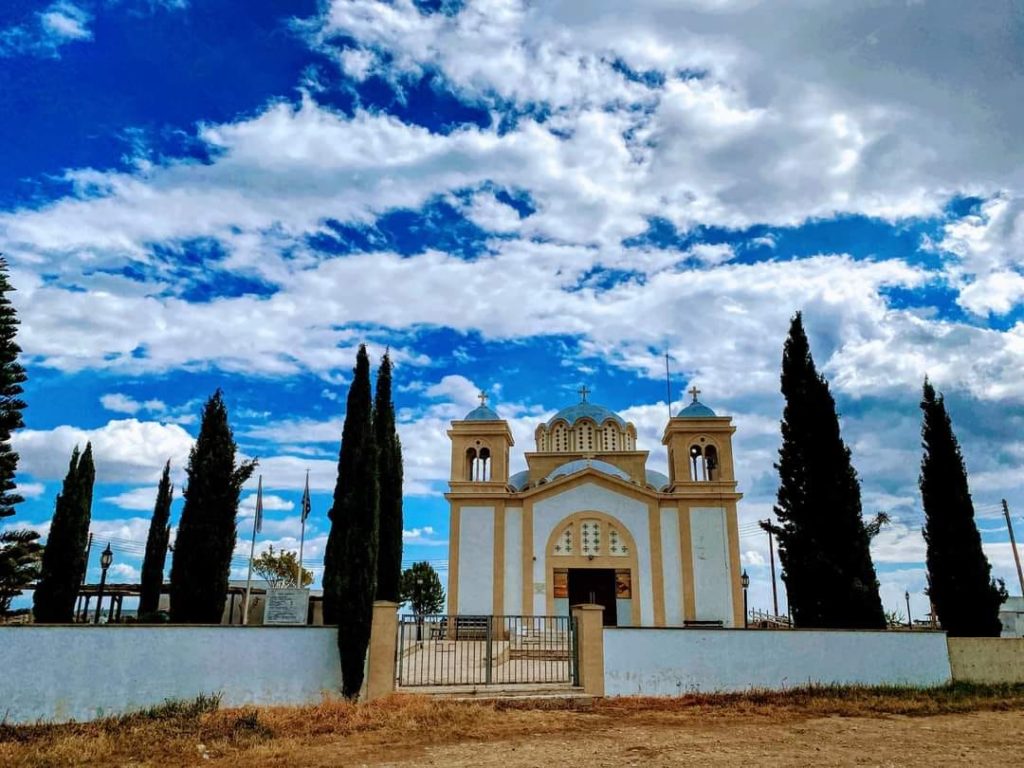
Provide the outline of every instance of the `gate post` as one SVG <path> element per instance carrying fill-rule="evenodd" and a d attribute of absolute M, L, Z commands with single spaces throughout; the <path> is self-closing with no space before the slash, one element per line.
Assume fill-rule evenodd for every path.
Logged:
<path fill-rule="evenodd" d="M 396 651 L 398 624 L 397 610 L 400 604 L 389 601 L 374 601 L 373 608 L 370 641 L 368 652 L 368 670 L 366 692 L 366 700 L 370 701 L 387 695 L 395 691 L 396 667 Z"/>
<path fill-rule="evenodd" d="M 586 694 L 604 697 L 603 615 L 603 606 L 589 604 L 572 606 L 572 616 L 577 619 L 578 645 L 578 656 L 577 661 L 581 686 Z"/>

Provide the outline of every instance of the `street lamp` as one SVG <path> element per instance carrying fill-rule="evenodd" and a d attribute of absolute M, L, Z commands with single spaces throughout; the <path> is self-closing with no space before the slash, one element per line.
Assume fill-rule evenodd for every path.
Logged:
<path fill-rule="evenodd" d="M 749 624 L 748 619 L 748 589 L 750 581 L 749 577 L 746 571 L 744 570 L 741 577 L 741 584 L 743 589 L 744 605 L 744 628 L 748 628 Z"/>
<path fill-rule="evenodd" d="M 94 618 L 94 625 L 99 623 L 103 593 L 108 570 L 112 563 L 113 557 L 109 542 L 100 557 L 101 570 L 101 577 L 98 590 L 96 607 Z"/>
<path fill-rule="evenodd" d="M 424 618 L 422 610 L 423 600 L 422 590 L 424 581 L 421 576 L 417 576 L 416 581 L 416 590 L 414 598 L 413 607 L 417 617 L 417 641 L 422 641 L 422 633 Z"/>
<path fill-rule="evenodd" d="M 907 623 L 908 629 L 912 629 L 912 625 L 910 609 L 909 597 L 909 591 L 905 591 L 905 598 L 907 610 Z"/>

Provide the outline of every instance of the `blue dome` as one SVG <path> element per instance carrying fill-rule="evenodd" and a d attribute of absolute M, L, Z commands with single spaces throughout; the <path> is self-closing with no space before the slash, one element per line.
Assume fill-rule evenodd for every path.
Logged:
<path fill-rule="evenodd" d="M 654 470 L 646 469 L 645 471 L 647 484 L 660 491 L 667 487 L 669 483 L 669 478 L 664 474 Z"/>
<path fill-rule="evenodd" d="M 605 407 L 590 402 L 584 402 L 564 408 L 556 413 L 546 424 L 550 427 L 557 420 L 565 420 L 571 426 L 581 419 L 588 418 L 599 424 L 611 419 L 622 427 L 626 426 L 625 421 L 619 416 Z"/>
<path fill-rule="evenodd" d="M 464 418 L 465 421 L 478 420 L 486 421 L 501 420 L 497 413 L 486 405 L 480 405 L 468 413 Z"/>
<path fill-rule="evenodd" d="M 711 409 L 698 401 L 696 399 L 678 413 L 677 417 L 682 418 L 711 418 L 716 417 L 715 412 Z"/>
<path fill-rule="evenodd" d="M 517 491 L 521 491 L 525 489 L 529 480 L 529 470 L 525 470 L 512 474 L 509 479 L 508 484 Z"/>
<path fill-rule="evenodd" d="M 549 482 L 561 476 L 573 474 L 589 467 L 614 477 L 629 481 L 630 477 L 624 470 L 610 463 L 599 460 L 589 460 L 579 459 L 568 462 L 557 467 L 546 476 L 545 480 Z"/>

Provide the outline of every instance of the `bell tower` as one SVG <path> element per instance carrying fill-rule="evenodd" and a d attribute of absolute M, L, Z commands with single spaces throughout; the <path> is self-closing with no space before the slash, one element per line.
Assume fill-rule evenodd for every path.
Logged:
<path fill-rule="evenodd" d="M 693 400 L 676 416 L 671 418 L 665 430 L 662 442 L 668 447 L 669 481 L 671 493 L 684 490 L 720 494 L 736 493 L 736 483 L 733 463 L 732 436 L 736 431 L 729 416 L 717 416 L 713 410 L 700 402 L 697 398 L 701 391 L 694 386 L 688 391 Z"/>
<path fill-rule="evenodd" d="M 510 449 L 515 443 L 507 421 L 500 418 L 496 412 L 487 405 L 487 394 L 480 392 L 481 405 L 469 412 L 462 421 L 453 421 L 451 429 L 447 432 L 452 444 L 450 487 L 452 492 L 472 492 L 476 490 L 488 490 L 503 489 L 508 485 Z"/>

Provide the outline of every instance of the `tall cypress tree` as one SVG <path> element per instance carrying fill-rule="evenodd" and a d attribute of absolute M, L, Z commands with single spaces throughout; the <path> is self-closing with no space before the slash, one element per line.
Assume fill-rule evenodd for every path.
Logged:
<path fill-rule="evenodd" d="M 16 311 L 7 295 L 14 290 L 8 279 L 8 266 L 6 260 L 0 256 L 0 519 L 14 515 L 14 507 L 24 499 L 15 492 L 15 474 L 19 457 L 11 448 L 11 436 L 14 431 L 24 426 L 21 411 L 27 406 L 20 396 L 27 377 L 24 368 L 17 360 L 21 350 L 15 340 L 19 323 Z"/>
<path fill-rule="evenodd" d="M 1002 628 L 998 613 L 1005 596 L 1004 587 L 991 579 L 990 564 L 982 549 L 981 538 L 974 520 L 974 511 L 964 461 L 943 399 L 926 378 L 923 387 L 923 398 L 920 406 L 923 412 L 922 440 L 923 454 L 920 483 L 925 519 L 924 535 L 927 545 L 927 562 L 929 595 L 942 626 L 950 636 L 999 636 Z"/>
<path fill-rule="evenodd" d="M 171 620 L 177 623 L 197 623 L 220 624 L 228 591 L 231 559 L 236 539 L 236 522 L 240 491 L 255 469 L 256 460 L 246 461 L 236 466 L 236 449 L 221 390 L 217 389 L 205 404 L 199 436 L 190 453 L 186 471 L 188 479 L 172 560 L 170 600 Z"/>
<path fill-rule="evenodd" d="M 834 401 L 825 378 L 817 373 L 799 312 L 793 318 L 782 361 L 781 387 L 786 403 L 781 427 L 782 443 L 778 465 L 780 484 L 775 511 L 780 523 L 777 534 L 784 579 L 795 623 L 801 627 L 848 628 L 884 628 L 885 619 L 878 591 L 878 584 L 870 553 L 869 538 L 862 517 L 859 481 L 851 462 L 850 452 L 842 439 Z"/>
<path fill-rule="evenodd" d="M 365 347 L 361 344 L 349 393 L 338 464 L 338 474 L 332 507 L 329 513 L 331 524 L 325 555 L 324 591 L 324 623 L 337 623 L 344 696 L 355 698 L 361 688 L 372 619 L 372 606 L 376 590 L 379 515 L 378 506 L 377 450 L 372 420 L 372 400 L 369 359 Z"/>
<path fill-rule="evenodd" d="M 401 443 L 396 429 L 394 406 L 392 400 L 392 366 L 389 354 L 385 353 L 378 372 L 375 396 L 373 422 L 378 452 L 379 512 L 379 546 L 377 572 L 377 599 L 400 602 L 403 521 L 403 467 Z"/>
<path fill-rule="evenodd" d="M 153 614 L 158 610 L 170 533 L 170 515 L 173 498 L 173 487 L 170 481 L 170 460 L 168 460 L 161 476 L 154 510 L 149 527 L 141 576 L 141 587 L 138 611 L 140 618 Z"/>
<path fill-rule="evenodd" d="M 91 444 L 87 444 L 85 451 L 80 455 L 77 445 L 73 452 L 62 489 L 56 500 L 55 511 L 43 553 L 41 574 L 34 596 L 33 613 L 36 623 L 68 623 L 73 621 L 75 602 L 86 568 L 86 548 L 91 517 L 91 508 L 95 471 L 93 462 Z"/>

